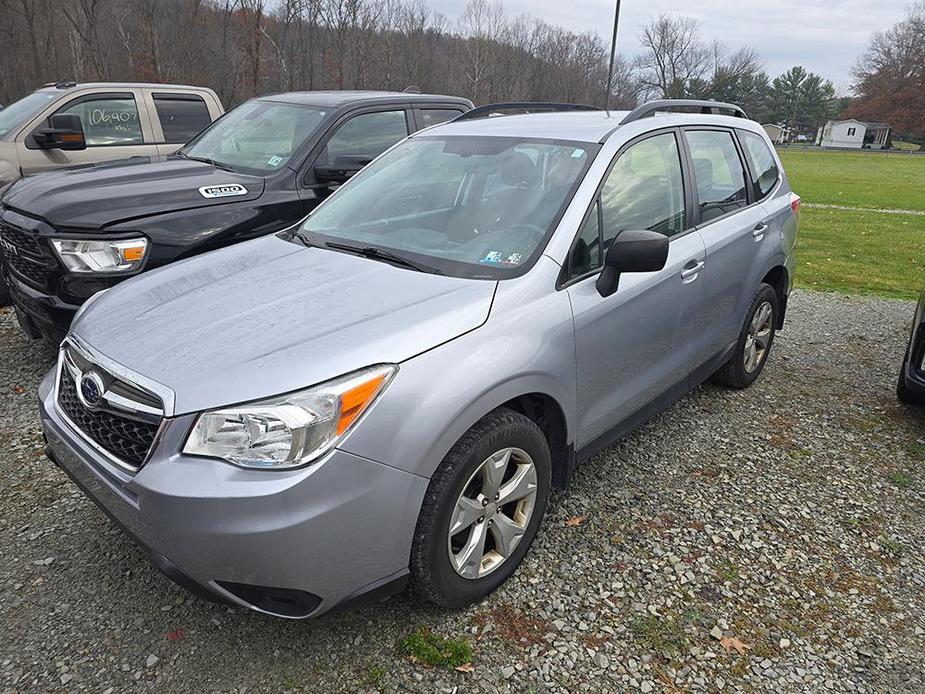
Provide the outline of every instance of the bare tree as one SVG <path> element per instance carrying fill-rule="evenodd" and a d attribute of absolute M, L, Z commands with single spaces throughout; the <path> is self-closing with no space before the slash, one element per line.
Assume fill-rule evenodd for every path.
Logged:
<path fill-rule="evenodd" d="M 639 59 L 638 65 L 642 72 L 642 84 L 650 92 L 662 98 L 684 98 L 690 94 L 692 85 L 702 81 L 710 65 L 711 49 L 703 44 L 699 37 L 699 23 L 691 17 L 674 17 L 663 13 L 643 27 L 640 40 L 645 52 Z"/>

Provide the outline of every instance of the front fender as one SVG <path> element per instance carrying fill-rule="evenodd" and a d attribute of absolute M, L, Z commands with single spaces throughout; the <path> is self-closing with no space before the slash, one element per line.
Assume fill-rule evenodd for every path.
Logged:
<path fill-rule="evenodd" d="M 554 399 L 565 414 L 568 444 L 573 442 L 577 395 L 575 379 L 574 337 L 570 304 L 566 293 L 553 291 L 534 299 L 518 303 L 517 292 L 505 292 L 500 287 L 490 317 L 483 326 L 402 363 L 399 372 L 382 397 L 341 444 L 340 449 L 429 478 L 458 439 L 483 416 L 511 399 L 530 393 L 542 393 Z"/>

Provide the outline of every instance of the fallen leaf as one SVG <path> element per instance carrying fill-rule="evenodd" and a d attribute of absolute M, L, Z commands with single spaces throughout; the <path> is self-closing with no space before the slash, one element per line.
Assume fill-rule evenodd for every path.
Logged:
<path fill-rule="evenodd" d="M 185 637 L 185 633 L 183 629 L 176 629 L 166 633 L 166 638 L 170 641 L 177 641 L 181 640 Z"/>
<path fill-rule="evenodd" d="M 465 663 L 454 668 L 457 671 L 465 673 L 470 673 L 474 671 L 474 667 L 471 663 Z"/>
<path fill-rule="evenodd" d="M 21 394 L 25 392 L 25 388 L 21 387 L 23 386 L 15 386 L 13 391 L 17 394 Z"/>
<path fill-rule="evenodd" d="M 579 516 L 574 516 L 569 518 L 564 521 L 564 526 L 578 526 L 585 520 L 585 516 L 581 515 L 577 515 Z"/>
<path fill-rule="evenodd" d="M 720 639 L 720 643 L 727 653 L 736 650 L 741 655 L 745 655 L 747 650 L 752 648 L 752 646 L 744 643 L 736 637 L 727 637 L 725 636 Z"/>

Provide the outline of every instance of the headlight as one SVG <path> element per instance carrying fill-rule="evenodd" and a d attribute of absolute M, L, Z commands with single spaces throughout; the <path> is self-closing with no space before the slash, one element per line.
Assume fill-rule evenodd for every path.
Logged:
<path fill-rule="evenodd" d="M 147 248 L 147 239 L 142 237 L 128 239 L 112 240 L 52 239 L 53 247 L 64 265 L 73 273 L 111 272 L 127 272 L 138 268 L 144 260 Z"/>
<path fill-rule="evenodd" d="M 398 365 L 377 365 L 310 388 L 267 400 L 203 413 L 199 416 L 183 448 L 183 453 L 220 458 L 242 467 L 269 469 L 287 469 L 306 465 L 329 451 L 385 388 L 398 369 Z"/>

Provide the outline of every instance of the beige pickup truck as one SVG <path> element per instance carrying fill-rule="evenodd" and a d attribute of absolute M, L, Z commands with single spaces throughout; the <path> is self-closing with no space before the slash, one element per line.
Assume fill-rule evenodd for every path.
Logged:
<path fill-rule="evenodd" d="M 58 82 L 47 85 L 0 110 L 0 189 L 22 176 L 56 168 L 143 156 L 168 154 L 176 150 L 223 113 L 223 106 L 213 90 L 201 87 L 163 84 Z"/>

